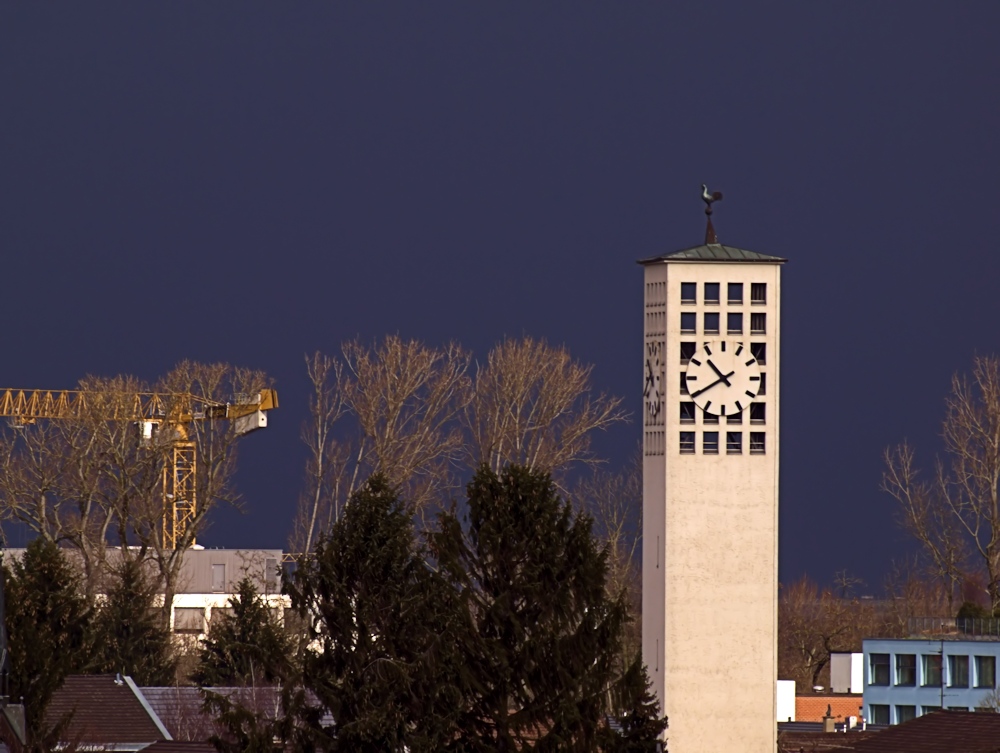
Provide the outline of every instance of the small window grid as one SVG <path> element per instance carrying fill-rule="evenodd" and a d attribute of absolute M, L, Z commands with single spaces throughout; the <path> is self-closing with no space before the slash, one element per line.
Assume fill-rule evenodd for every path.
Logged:
<path fill-rule="evenodd" d="M 726 439 L 726 449 L 728 455 L 737 455 L 742 454 L 743 451 L 742 432 L 727 432 Z"/>
<path fill-rule="evenodd" d="M 743 412 L 733 413 L 734 414 L 727 415 L 727 424 L 732 425 L 741 425 L 743 422 Z"/>
<path fill-rule="evenodd" d="M 696 351 L 696 342 L 685 341 L 680 343 L 680 363 L 684 365 L 688 364 L 690 360 L 694 355 Z"/>
<path fill-rule="evenodd" d="M 766 423 L 766 403 L 751 403 L 749 410 L 749 416 L 750 424 L 755 425 L 762 425 Z"/>
<path fill-rule="evenodd" d="M 996 658 L 993 656 L 975 656 L 975 687 L 992 689 L 996 687 Z"/>
<path fill-rule="evenodd" d="M 896 669 L 895 686 L 916 686 L 916 654 L 896 654 L 895 658 Z"/>
<path fill-rule="evenodd" d="M 730 282 L 727 286 L 727 300 L 729 305 L 741 305 L 743 302 L 743 283 L 738 283 Z"/>
<path fill-rule="evenodd" d="M 693 282 L 681 282 L 681 304 L 696 304 L 696 296 L 697 284 Z"/>
<path fill-rule="evenodd" d="M 766 373 L 761 371 L 760 376 L 759 384 L 760 386 L 757 395 L 760 396 L 766 395 L 767 390 L 766 379 Z"/>
<path fill-rule="evenodd" d="M 760 342 L 751 343 L 750 347 L 752 356 L 756 359 L 759 365 L 766 365 L 766 343 Z"/>
<path fill-rule="evenodd" d="M 714 455 L 719 453 L 719 433 L 714 431 L 711 432 L 707 431 L 703 433 L 703 445 L 702 452 L 706 455 Z"/>
<path fill-rule="evenodd" d="M 680 395 L 688 395 L 688 390 L 686 382 L 686 373 L 681 371 L 680 376 Z"/>
<path fill-rule="evenodd" d="M 942 658 L 941 654 L 925 654 L 921 656 L 921 687 L 940 687 L 942 684 Z"/>
<path fill-rule="evenodd" d="M 715 425 L 719 424 L 719 416 L 708 413 L 705 413 L 703 410 L 702 414 L 703 418 L 702 423 L 708 425 Z"/>
<path fill-rule="evenodd" d="M 969 656 L 962 656 L 954 655 L 948 657 L 948 687 L 955 688 L 969 688 Z"/>
<path fill-rule="evenodd" d="M 767 287 L 766 283 L 751 283 L 751 305 L 762 305 L 766 304 L 767 298 Z"/>
<path fill-rule="evenodd" d="M 890 686 L 890 655 L 886 653 L 873 653 L 869 655 L 869 684 L 876 686 Z"/>
<path fill-rule="evenodd" d="M 695 454 L 695 432 L 680 432 L 680 454 Z"/>
<path fill-rule="evenodd" d="M 720 283 L 714 282 L 706 282 L 704 285 L 704 303 L 707 305 L 718 305 L 720 301 Z"/>
<path fill-rule="evenodd" d="M 738 335 L 743 333 L 743 314 L 739 312 L 729 312 L 727 315 L 727 334 L 734 335 Z"/>
<path fill-rule="evenodd" d="M 751 334 L 758 335 L 766 334 L 766 313 L 754 312 L 750 314 L 750 330 Z"/>
<path fill-rule="evenodd" d="M 696 324 L 697 320 L 695 312 L 682 312 L 680 316 L 681 320 L 681 324 L 680 325 L 682 333 L 696 333 Z"/>
<path fill-rule="evenodd" d="M 890 722 L 890 707 L 886 704 L 868 704 L 870 720 L 868 720 L 870 724 L 887 726 Z"/>
<path fill-rule="evenodd" d="M 751 455 L 760 455 L 765 454 L 765 432 L 750 432 L 749 446 Z"/>
<path fill-rule="evenodd" d="M 720 318 L 719 312 L 706 312 L 704 315 L 704 334 L 719 334 Z"/>
<path fill-rule="evenodd" d="M 680 402 L 679 420 L 681 424 L 695 424 L 695 404 L 692 402 Z"/>
<path fill-rule="evenodd" d="M 896 705 L 896 723 L 899 724 L 912 720 L 916 717 L 916 705 Z"/>

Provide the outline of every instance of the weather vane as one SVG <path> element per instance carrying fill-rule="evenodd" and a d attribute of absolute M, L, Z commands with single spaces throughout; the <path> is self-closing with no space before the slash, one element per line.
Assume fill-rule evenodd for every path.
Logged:
<path fill-rule="evenodd" d="M 706 205 L 705 213 L 707 218 L 707 223 L 705 241 L 706 244 L 716 244 L 718 241 L 711 219 L 712 211 L 712 204 L 717 201 L 722 200 L 723 195 L 720 191 L 710 192 L 706 184 L 702 184 L 702 198 Z"/>

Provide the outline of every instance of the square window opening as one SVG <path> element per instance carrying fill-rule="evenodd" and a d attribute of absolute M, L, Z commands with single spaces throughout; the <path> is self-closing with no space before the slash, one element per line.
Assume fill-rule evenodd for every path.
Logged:
<path fill-rule="evenodd" d="M 730 305 L 737 305 L 743 303 L 743 283 L 737 283 L 729 282 L 727 288 L 727 300 Z"/>
<path fill-rule="evenodd" d="M 727 450 L 727 454 L 734 455 L 742 454 L 742 432 L 727 432 L 726 444 Z"/>
<path fill-rule="evenodd" d="M 680 413 L 679 415 L 680 423 L 685 424 L 695 424 L 695 404 L 692 402 L 680 402 Z"/>
<path fill-rule="evenodd" d="M 681 282 L 681 302 L 684 304 L 696 304 L 696 293 L 697 285 L 693 282 Z"/>
<path fill-rule="evenodd" d="M 750 328 L 751 334 L 766 334 L 766 313 L 751 313 L 750 318 Z"/>
<path fill-rule="evenodd" d="M 694 355 L 696 351 L 696 343 L 694 342 L 685 341 L 680 343 L 680 361 L 682 365 L 686 365 Z"/>
<path fill-rule="evenodd" d="M 755 343 L 751 343 L 751 354 L 757 361 L 759 365 L 766 365 L 766 343 L 760 342 Z"/>
<path fill-rule="evenodd" d="M 896 654 L 896 686 L 916 686 L 916 654 Z"/>
<path fill-rule="evenodd" d="M 948 680 L 948 686 L 954 688 L 969 688 L 969 656 L 948 656 L 948 662 L 949 677 Z"/>
<path fill-rule="evenodd" d="M 719 424 L 719 416 L 715 415 L 702 411 L 703 419 L 703 424 L 710 424 L 715 425 Z"/>
<path fill-rule="evenodd" d="M 912 720 L 916 717 L 916 705 L 896 705 L 896 723 L 899 724 Z"/>
<path fill-rule="evenodd" d="M 921 687 L 941 687 L 942 683 L 942 658 L 940 654 L 926 654 L 921 656 Z"/>
<path fill-rule="evenodd" d="M 760 305 L 766 304 L 767 296 L 767 287 L 766 283 L 751 283 L 751 304 Z"/>
<path fill-rule="evenodd" d="M 890 721 L 889 716 L 890 706 L 883 704 L 869 704 L 869 718 L 870 724 L 888 726 Z"/>
<path fill-rule="evenodd" d="M 743 412 L 731 414 L 727 416 L 727 424 L 734 425 L 741 425 L 743 422 Z"/>
<path fill-rule="evenodd" d="M 750 432 L 750 454 L 755 455 L 753 454 L 760 455 L 765 454 L 765 432 Z"/>
<path fill-rule="evenodd" d="M 872 653 L 869 657 L 869 684 L 877 686 L 890 686 L 890 663 L 889 654 L 885 653 Z"/>
<path fill-rule="evenodd" d="M 710 283 L 706 282 L 704 285 L 704 303 L 707 305 L 718 304 L 720 299 L 720 283 Z"/>
<path fill-rule="evenodd" d="M 695 432 L 680 432 L 680 454 L 695 454 Z"/>
<path fill-rule="evenodd" d="M 750 424 L 761 425 L 766 423 L 766 403 L 751 403 L 749 412 Z"/>
<path fill-rule="evenodd" d="M 727 333 L 731 335 L 736 334 L 743 334 L 743 314 L 731 312 L 727 314 Z"/>
<path fill-rule="evenodd" d="M 719 432 L 706 432 L 703 433 L 703 454 L 718 454 L 719 450 Z"/>
<path fill-rule="evenodd" d="M 696 314 L 693 312 L 682 312 L 680 316 L 681 320 L 681 333 L 696 333 Z"/>
<path fill-rule="evenodd" d="M 975 687 L 992 689 L 996 687 L 996 658 L 993 656 L 975 656 Z"/>
<path fill-rule="evenodd" d="M 680 395 L 688 395 L 688 390 L 686 382 L 686 373 L 682 372 L 680 374 Z"/>
<path fill-rule="evenodd" d="M 704 313 L 704 334 L 719 334 L 720 318 L 719 313 L 713 312 L 713 313 Z"/>

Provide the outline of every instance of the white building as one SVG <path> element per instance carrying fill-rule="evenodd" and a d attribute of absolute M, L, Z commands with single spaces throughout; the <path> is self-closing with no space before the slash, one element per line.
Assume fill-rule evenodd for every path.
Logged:
<path fill-rule="evenodd" d="M 779 440 L 781 259 L 712 242 L 639 262 L 644 266 L 643 597 L 643 657 L 664 713 L 669 716 L 668 746 L 671 753 L 738 750 L 750 753 L 773 753 L 776 747 L 777 539 Z"/>

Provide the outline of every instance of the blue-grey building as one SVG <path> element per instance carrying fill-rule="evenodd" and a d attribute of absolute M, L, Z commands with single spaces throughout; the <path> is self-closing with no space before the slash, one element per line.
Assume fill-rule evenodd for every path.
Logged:
<path fill-rule="evenodd" d="M 863 707 L 866 720 L 872 724 L 897 724 L 938 709 L 947 709 L 969 711 L 984 707 L 997 707 L 999 698 L 997 690 L 997 666 L 1000 655 L 1000 636 L 977 634 L 956 629 L 954 620 L 937 621 L 938 630 L 924 632 L 940 633 L 932 637 L 914 637 L 902 639 L 868 639 L 863 641 L 864 667 Z"/>

